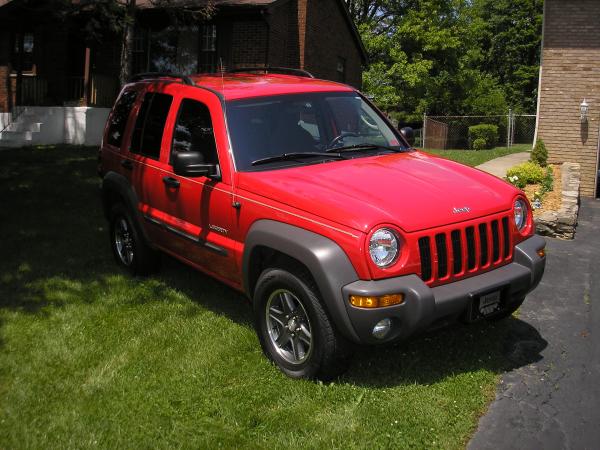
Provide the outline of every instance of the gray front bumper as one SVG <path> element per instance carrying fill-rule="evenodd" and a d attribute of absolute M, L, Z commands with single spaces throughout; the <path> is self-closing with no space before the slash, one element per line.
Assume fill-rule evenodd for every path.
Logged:
<path fill-rule="evenodd" d="M 537 251 L 545 247 L 544 239 L 536 235 L 522 242 L 515 247 L 513 262 L 488 272 L 473 277 L 432 288 L 428 287 L 416 274 L 382 280 L 366 281 L 360 280 L 347 285 L 342 288 L 343 299 L 354 333 L 347 333 L 357 337 L 359 343 L 381 343 L 403 338 L 438 323 L 454 320 L 464 314 L 473 299 L 480 295 L 498 290 L 502 291 L 502 307 L 508 308 L 511 303 L 522 298 L 539 284 L 545 268 L 545 259 L 538 256 Z M 403 293 L 406 300 L 400 305 L 375 309 L 358 308 L 351 305 L 348 300 L 351 295 L 373 296 Z M 385 340 L 375 339 L 371 333 L 375 324 L 385 318 L 390 318 L 392 322 L 392 330 Z"/>

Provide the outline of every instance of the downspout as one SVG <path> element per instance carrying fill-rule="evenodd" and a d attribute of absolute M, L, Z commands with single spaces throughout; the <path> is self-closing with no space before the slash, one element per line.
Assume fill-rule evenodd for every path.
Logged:
<path fill-rule="evenodd" d="M 306 34 L 307 9 L 307 4 L 308 0 L 298 0 L 298 12 L 297 10 L 298 17 L 299 59 L 299 63 L 300 69 L 305 70 L 305 56 Z"/>
<path fill-rule="evenodd" d="M 540 64 L 538 86 L 537 110 L 536 115 L 536 122 L 533 145 L 537 144 L 538 137 L 539 125 L 541 108 L 540 110 L 542 91 L 542 82 L 543 66 L 544 44 L 545 38 L 546 22 L 547 4 L 549 0 L 545 0 L 543 4 L 542 34 L 541 46 L 540 53 Z"/>

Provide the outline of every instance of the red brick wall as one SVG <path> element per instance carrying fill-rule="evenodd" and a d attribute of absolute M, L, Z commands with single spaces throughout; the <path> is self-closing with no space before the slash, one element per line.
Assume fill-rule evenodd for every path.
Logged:
<path fill-rule="evenodd" d="M 595 193 L 595 183 L 597 170 L 598 142 L 600 115 L 600 2 L 596 0 L 545 0 L 545 27 L 540 98 L 538 137 L 543 139 L 548 149 L 550 162 L 557 163 L 568 161 L 581 163 L 582 171 L 581 195 L 592 197 Z M 585 124 L 580 121 L 580 105 L 585 97 L 590 106 L 589 119 Z"/>
<path fill-rule="evenodd" d="M 231 45 L 231 63 L 232 67 L 251 66 L 264 66 L 267 61 L 268 28 L 265 21 L 253 20 L 246 20 L 242 21 L 236 21 L 232 24 Z"/>
<path fill-rule="evenodd" d="M 298 8 L 297 1 L 279 2 L 272 8 L 268 17 L 269 31 L 269 66 L 284 67 L 300 67 L 299 35 L 298 24 Z"/>
<path fill-rule="evenodd" d="M 362 83 L 362 64 L 360 51 L 354 39 L 353 34 L 344 16 L 345 12 L 341 8 L 340 2 L 336 0 L 299 0 L 306 3 L 306 32 L 304 68 L 314 73 L 318 77 L 337 81 L 339 77 L 337 70 L 338 58 L 343 58 L 346 62 L 346 83 L 359 87 Z"/>

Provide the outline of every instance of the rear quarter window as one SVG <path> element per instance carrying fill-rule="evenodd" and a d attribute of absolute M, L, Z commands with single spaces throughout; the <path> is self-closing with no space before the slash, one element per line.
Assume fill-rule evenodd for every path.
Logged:
<path fill-rule="evenodd" d="M 110 118 L 107 139 L 108 144 L 117 147 L 121 147 L 123 137 L 129 116 L 137 97 L 137 91 L 125 91 L 120 97 L 114 107 Z"/>

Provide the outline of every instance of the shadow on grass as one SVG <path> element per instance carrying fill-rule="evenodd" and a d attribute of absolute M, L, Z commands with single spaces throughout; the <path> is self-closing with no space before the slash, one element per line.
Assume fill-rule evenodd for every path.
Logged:
<path fill-rule="evenodd" d="M 102 216 L 98 189 L 99 181 L 95 175 L 96 149 L 63 148 L 31 149 L 0 153 L 0 232 L 3 238 L 0 266 L 0 309 L 42 315 L 72 303 L 92 304 L 116 297 L 132 304 L 176 301 L 178 292 L 190 299 L 197 307 L 185 308 L 182 314 L 192 315 L 207 310 L 226 317 L 244 327 L 252 328 L 252 314 L 249 304 L 243 295 L 213 279 L 169 257 L 164 256 L 162 270 L 157 276 L 135 282 L 118 270 L 110 251 L 106 222 Z M 472 374 L 484 369 L 498 373 L 538 361 L 547 343 L 533 327 L 515 317 L 498 323 L 478 323 L 470 326 L 458 325 L 416 337 L 406 342 L 384 347 L 359 348 L 349 371 L 339 381 L 343 383 L 381 387 L 412 383 L 430 384 L 458 374 Z"/>

